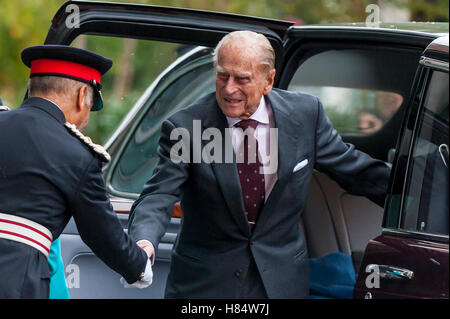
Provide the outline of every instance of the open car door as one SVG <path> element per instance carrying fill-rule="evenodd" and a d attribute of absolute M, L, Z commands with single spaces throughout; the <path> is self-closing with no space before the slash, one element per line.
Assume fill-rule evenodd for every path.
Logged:
<path fill-rule="evenodd" d="M 359 272 L 353 298 L 377 299 L 396 298 L 418 298 L 449 299 L 449 173 L 448 169 L 449 113 L 449 68 L 448 51 L 449 45 L 448 36 L 434 40 L 428 47 L 420 60 L 408 115 L 405 119 L 392 170 L 388 195 L 384 215 L 382 234 L 371 240 L 367 246 Z"/>

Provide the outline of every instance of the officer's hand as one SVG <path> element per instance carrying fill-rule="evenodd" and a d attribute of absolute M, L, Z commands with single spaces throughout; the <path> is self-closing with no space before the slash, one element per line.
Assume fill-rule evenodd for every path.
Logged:
<path fill-rule="evenodd" d="M 155 250 L 153 245 L 150 241 L 146 240 L 141 240 L 137 242 L 137 245 L 145 251 L 149 259 L 151 259 L 152 264 L 154 264 L 154 256 Z"/>
<path fill-rule="evenodd" d="M 139 280 L 131 284 L 128 284 L 124 278 L 120 278 L 120 282 L 122 283 L 125 288 L 137 288 L 141 289 L 146 288 L 152 284 L 153 278 L 153 273 L 152 269 L 151 262 L 150 260 L 147 260 L 145 271 L 143 276 L 144 277 Z"/>

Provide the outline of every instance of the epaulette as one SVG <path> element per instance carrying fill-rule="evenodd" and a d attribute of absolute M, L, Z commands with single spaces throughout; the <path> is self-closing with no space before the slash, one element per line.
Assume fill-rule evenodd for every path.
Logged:
<path fill-rule="evenodd" d="M 8 106 L 4 105 L 0 105 L 0 111 L 9 111 L 10 109 Z"/>
<path fill-rule="evenodd" d="M 67 122 L 65 122 L 64 125 L 69 131 L 71 134 L 77 138 L 86 145 L 100 157 L 102 161 L 107 162 L 109 162 L 111 159 L 110 155 L 101 145 L 93 143 L 90 138 L 84 135 L 77 129 L 75 125 Z"/>

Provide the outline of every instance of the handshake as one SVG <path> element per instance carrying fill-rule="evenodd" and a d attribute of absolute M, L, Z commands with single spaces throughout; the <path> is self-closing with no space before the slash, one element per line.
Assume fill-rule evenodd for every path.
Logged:
<path fill-rule="evenodd" d="M 137 242 L 138 246 L 146 252 L 148 258 L 144 273 L 141 279 L 129 285 L 124 278 L 120 278 L 120 282 L 124 285 L 125 288 L 137 288 L 141 289 L 146 288 L 152 283 L 153 276 L 152 265 L 154 262 L 154 247 L 149 241 L 145 240 L 141 240 Z"/>

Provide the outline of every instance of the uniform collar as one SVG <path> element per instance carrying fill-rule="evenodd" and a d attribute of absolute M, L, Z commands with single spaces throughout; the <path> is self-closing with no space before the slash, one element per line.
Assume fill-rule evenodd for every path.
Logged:
<path fill-rule="evenodd" d="M 264 94 L 261 98 L 261 100 L 257 110 L 248 118 L 255 120 L 260 123 L 265 124 L 269 124 L 269 114 L 267 106 L 265 101 Z M 233 127 L 237 122 L 243 121 L 239 118 L 234 118 L 226 116 L 229 127 Z"/>
<path fill-rule="evenodd" d="M 53 117 L 54 117 L 59 123 L 60 121 L 63 125 L 66 121 L 64 114 L 58 105 L 51 101 L 47 99 L 39 97 L 32 97 L 27 99 L 23 102 L 21 107 L 35 107 L 40 109 L 51 115 Z"/>

